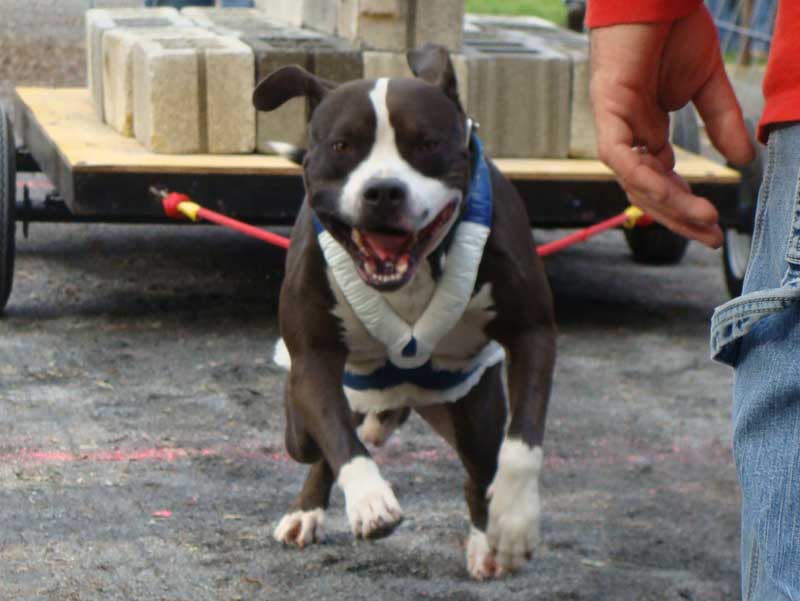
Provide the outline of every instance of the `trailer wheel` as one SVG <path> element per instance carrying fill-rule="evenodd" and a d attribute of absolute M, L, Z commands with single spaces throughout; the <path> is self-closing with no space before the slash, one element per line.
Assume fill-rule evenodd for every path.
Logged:
<path fill-rule="evenodd" d="M 726 228 L 724 232 L 724 243 L 722 260 L 727 289 L 732 297 L 736 297 L 741 294 L 749 259 L 758 194 L 760 189 L 764 165 L 764 147 L 755 139 L 755 125 L 751 120 L 745 119 L 747 128 L 756 151 L 756 159 L 744 168 L 737 168 L 741 174 L 741 180 L 738 191 L 737 200 L 737 206 L 742 225 L 739 229 Z"/>
<path fill-rule="evenodd" d="M 752 233 L 746 232 L 739 232 L 734 229 L 726 229 L 724 233 L 723 254 L 723 264 L 726 286 L 731 297 L 736 297 L 741 294 L 745 275 L 748 263 L 752 241 Z"/>
<path fill-rule="evenodd" d="M 0 106 L 0 313 L 4 309 L 12 289 L 15 252 L 15 220 L 16 198 L 16 148 L 10 120 Z"/>
<path fill-rule="evenodd" d="M 685 254 L 690 241 L 658 224 L 644 227 L 638 227 L 624 230 L 626 240 L 635 261 L 642 263 L 663 265 L 680 263 Z M 685 149 L 695 153 L 700 153 L 700 143 L 698 123 L 692 105 L 688 105 L 672 115 L 672 129 L 670 138 L 673 143 Z"/>

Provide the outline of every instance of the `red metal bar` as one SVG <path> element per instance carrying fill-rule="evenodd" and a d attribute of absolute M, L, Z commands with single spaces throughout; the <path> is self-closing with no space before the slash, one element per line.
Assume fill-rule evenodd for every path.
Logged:
<path fill-rule="evenodd" d="M 290 242 L 289 238 L 249 225 L 204 208 L 200 208 L 198 212 L 198 217 L 217 224 L 237 231 L 245 235 L 259 239 L 269 244 L 283 248 L 288 249 Z"/>
<path fill-rule="evenodd" d="M 153 189 L 153 193 L 161 198 L 166 215 L 174 219 L 181 219 L 187 216 L 193 220 L 202 219 L 239 232 L 245 235 L 259 239 L 269 244 L 286 249 L 290 246 L 290 239 L 228 217 L 195 204 L 185 195 Z M 632 216 L 626 211 L 616 216 L 576 232 L 558 240 L 542 245 L 537 248 L 538 255 L 544 257 L 576 244 L 583 242 L 601 233 L 610 229 L 632 223 Z M 646 225 L 653 222 L 647 215 L 638 218 L 637 224 Z"/>
<path fill-rule="evenodd" d="M 564 249 L 570 246 L 586 241 L 590 238 L 609 229 L 621 226 L 627 222 L 630 218 L 625 212 L 621 214 L 588 227 L 560 239 L 542 245 L 537 248 L 538 255 L 544 257 Z"/>

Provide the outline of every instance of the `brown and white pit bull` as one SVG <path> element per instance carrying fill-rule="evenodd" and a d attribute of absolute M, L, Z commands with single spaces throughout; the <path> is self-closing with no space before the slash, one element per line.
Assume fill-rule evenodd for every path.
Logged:
<path fill-rule="evenodd" d="M 302 154 L 306 197 L 293 230 L 280 299 L 279 321 L 283 340 L 276 349 L 276 360 L 290 367 L 286 388 L 286 445 L 291 457 L 312 465 L 303 489 L 275 530 L 276 540 L 301 547 L 321 540 L 324 514 L 334 482 L 343 489 L 349 523 L 356 538 L 376 538 L 389 535 L 402 520 L 402 509 L 389 483 L 383 478 L 364 443 L 382 444 L 413 408 L 456 450 L 467 471 L 466 496 L 472 526 L 467 543 L 467 568 L 473 578 L 482 579 L 516 571 L 533 553 L 538 541 L 540 504 L 538 483 L 542 462 L 542 443 L 555 354 L 555 330 L 551 294 L 534 246 L 526 210 L 513 186 L 482 153 L 481 144 L 459 102 L 455 77 L 446 49 L 431 45 L 409 53 L 409 63 L 417 78 L 360 80 L 337 86 L 294 66 L 277 70 L 258 85 L 253 100 L 258 110 L 271 111 L 294 97 L 305 96 L 312 108 L 308 150 Z"/>

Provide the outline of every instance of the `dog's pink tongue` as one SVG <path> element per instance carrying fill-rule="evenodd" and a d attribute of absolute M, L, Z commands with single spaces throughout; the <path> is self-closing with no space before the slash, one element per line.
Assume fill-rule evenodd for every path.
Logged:
<path fill-rule="evenodd" d="M 374 233 L 365 233 L 364 238 L 371 248 L 381 261 L 392 259 L 398 256 L 408 240 L 409 236 L 397 235 L 390 235 Z"/>

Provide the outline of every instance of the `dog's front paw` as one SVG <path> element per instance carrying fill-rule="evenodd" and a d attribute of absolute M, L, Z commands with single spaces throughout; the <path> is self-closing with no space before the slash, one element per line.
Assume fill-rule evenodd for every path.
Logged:
<path fill-rule="evenodd" d="M 497 565 L 494 557 L 490 550 L 488 542 L 485 533 L 473 527 L 470 532 L 467 542 L 466 551 L 467 569 L 471 577 L 479 582 L 495 576 L 497 571 Z"/>
<path fill-rule="evenodd" d="M 490 500 L 487 539 L 492 554 L 496 562 L 498 576 L 516 571 L 532 556 L 539 541 L 539 523 L 540 505 L 538 483 L 542 462 L 542 447 L 530 447 L 521 441 L 515 440 L 506 440 L 501 447 L 498 460 L 498 471 L 487 494 Z"/>
<path fill-rule="evenodd" d="M 273 532 L 273 536 L 279 543 L 296 545 L 301 549 L 310 544 L 320 542 L 324 539 L 323 523 L 324 519 L 324 511 L 320 508 L 308 511 L 299 510 L 285 514 Z"/>
<path fill-rule="evenodd" d="M 345 494 L 346 511 L 353 534 L 358 538 L 375 539 L 387 536 L 402 522 L 402 510 L 389 484 L 382 478 L 374 461 L 365 457 L 357 457 L 341 468 L 338 481 Z"/>

